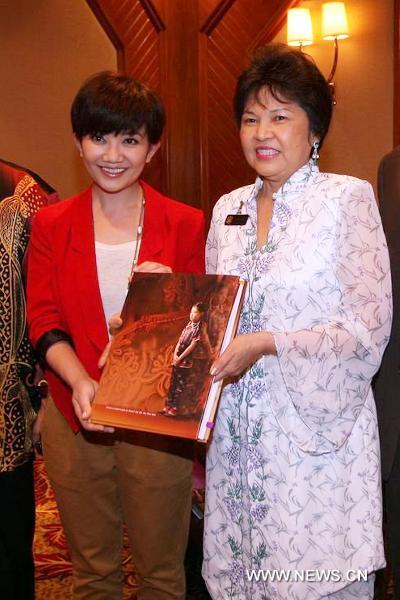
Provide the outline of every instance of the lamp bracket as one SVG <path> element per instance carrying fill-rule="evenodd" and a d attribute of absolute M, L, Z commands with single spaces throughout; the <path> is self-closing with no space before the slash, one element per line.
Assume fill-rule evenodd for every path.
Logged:
<path fill-rule="evenodd" d="M 336 70 L 338 62 L 338 41 L 336 36 L 334 39 L 334 58 L 332 68 L 327 80 L 329 84 L 332 84 L 333 80 Z"/>

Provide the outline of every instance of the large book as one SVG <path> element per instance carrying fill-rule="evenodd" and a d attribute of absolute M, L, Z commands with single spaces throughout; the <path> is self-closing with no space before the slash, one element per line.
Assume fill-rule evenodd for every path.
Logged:
<path fill-rule="evenodd" d="M 210 374 L 210 365 L 235 336 L 244 295 L 246 283 L 237 276 L 151 273 L 134 273 L 121 315 L 123 323 L 119 331 L 113 338 L 109 354 L 92 407 L 92 422 L 125 428 L 206 441 L 212 429 L 216 410 L 223 382 L 215 382 Z"/>

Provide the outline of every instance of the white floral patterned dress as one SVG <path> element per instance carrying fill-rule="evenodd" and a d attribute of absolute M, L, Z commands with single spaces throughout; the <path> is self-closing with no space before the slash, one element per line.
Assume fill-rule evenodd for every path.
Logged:
<path fill-rule="evenodd" d="M 207 269 L 209 273 L 237 274 L 248 280 L 248 289 L 238 332 L 272 331 L 278 356 L 264 356 L 237 381 L 224 388 L 207 463 L 207 487 L 203 574 L 213 599 L 290 600 L 311 600 L 331 595 L 351 583 L 349 569 L 375 570 L 384 566 L 379 443 L 375 407 L 370 382 L 379 365 L 391 328 L 391 285 L 387 248 L 373 191 L 368 183 L 352 177 L 322 173 L 310 162 L 293 174 L 274 196 L 274 208 L 267 244 L 256 250 L 256 196 L 262 180 L 223 196 L 215 206 L 207 244 Z M 250 581 L 250 570 L 337 570 L 343 580 L 327 575 L 328 581 L 288 581 Z M 224 225 L 226 216 L 240 211 L 250 216 L 245 226 Z"/>

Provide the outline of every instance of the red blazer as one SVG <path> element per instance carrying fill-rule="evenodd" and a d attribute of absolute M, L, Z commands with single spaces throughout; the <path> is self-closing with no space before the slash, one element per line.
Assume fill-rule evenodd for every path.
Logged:
<path fill-rule="evenodd" d="M 45 333 L 55 329 L 62 329 L 72 338 L 77 355 L 92 378 L 98 380 L 101 375 L 96 363 L 108 341 L 108 332 L 102 305 L 97 276 L 92 209 L 92 196 L 91 188 L 74 197 L 39 211 L 34 220 L 30 243 L 28 265 L 27 310 L 30 336 L 34 346 Z M 145 261 L 155 261 L 170 266 L 174 272 L 204 273 L 204 217 L 201 211 L 167 198 L 142 181 L 146 201 L 142 240 L 138 260 L 139 264 Z M 48 371 L 47 375 L 54 401 L 75 432 L 79 429 L 79 422 L 75 416 L 71 400 L 71 390 L 54 372 Z"/>

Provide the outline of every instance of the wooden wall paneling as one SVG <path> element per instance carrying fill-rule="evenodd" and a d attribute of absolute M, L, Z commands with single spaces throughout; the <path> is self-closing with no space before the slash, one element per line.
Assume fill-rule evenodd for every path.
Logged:
<path fill-rule="evenodd" d="M 393 124 L 393 142 L 394 146 L 400 145 L 400 0 L 395 0 L 394 5 L 394 101 Z"/>
<path fill-rule="evenodd" d="M 220 0 L 209 14 L 200 29 L 200 32 L 205 34 L 210 35 L 215 28 L 223 18 L 229 9 L 236 0 Z"/>
<path fill-rule="evenodd" d="M 256 47 L 271 40 L 285 19 L 287 9 L 296 4 L 300 0 L 271 0 L 267 1 L 253 0 L 237 0 L 231 3 L 222 0 L 202 26 L 201 31 L 207 31 L 207 48 L 203 50 L 207 64 L 207 149 L 202 149 L 203 154 L 207 153 L 207 159 L 203 163 L 208 165 L 208 177 L 202 176 L 202 203 L 207 212 L 211 211 L 213 205 L 219 196 L 234 188 L 254 181 L 255 174 L 246 163 L 241 150 L 238 131 L 234 122 L 232 102 L 238 76 L 248 63 L 250 55 Z"/>
<path fill-rule="evenodd" d="M 153 7 L 155 8 L 159 16 L 165 25 L 165 0 L 152 0 Z"/>
<path fill-rule="evenodd" d="M 208 120 L 208 100 L 209 96 L 208 79 L 208 38 L 204 35 L 198 34 L 199 46 L 198 60 L 199 78 L 199 123 L 200 177 L 200 205 L 205 212 L 207 218 L 210 218 L 212 209 L 209 193 L 210 186 L 209 177 L 209 143 Z"/>
<path fill-rule="evenodd" d="M 221 0 L 198 0 L 199 8 L 199 30 L 201 30 L 202 26 L 206 21 L 214 10 L 220 4 Z"/>
<path fill-rule="evenodd" d="M 155 30 L 158 32 L 165 30 L 165 26 L 159 12 L 151 0 L 139 0 L 144 9 Z"/>
<path fill-rule="evenodd" d="M 250 47 L 250 51 L 274 39 L 285 23 L 286 15 L 287 10 L 301 3 L 301 0 L 272 0 L 275 5 L 269 17 L 265 22 L 264 26 L 260 30 Z"/>
<path fill-rule="evenodd" d="M 223 15 L 219 23 L 215 24 L 208 37 L 208 51 L 207 55 L 208 75 L 208 106 L 207 117 L 208 121 L 209 187 L 204 191 L 205 205 L 206 211 L 210 212 L 215 201 L 222 194 L 237 186 L 237 169 L 242 170 L 243 159 L 237 130 L 233 122 L 232 100 L 237 77 L 243 67 L 243 33 L 248 27 L 246 16 L 243 11 L 238 10 L 237 1 Z"/>
<path fill-rule="evenodd" d="M 163 36 L 163 68 L 165 72 L 162 94 L 167 110 L 168 127 L 166 132 L 168 151 L 168 190 L 172 196 L 195 206 L 200 206 L 200 143 L 199 120 L 199 72 L 198 57 L 199 53 L 198 24 L 198 3 L 194 1 L 180 0 L 168 0 L 165 4 L 165 14 L 166 30 Z"/>
<path fill-rule="evenodd" d="M 114 29 L 109 20 L 97 1 L 98 0 L 87 0 L 87 3 L 92 10 L 96 18 L 103 29 L 116 49 L 117 55 L 117 62 L 118 70 L 123 71 L 125 70 L 125 57 L 124 53 L 123 44 L 116 30 Z"/>
<path fill-rule="evenodd" d="M 233 120 L 232 100 L 238 74 L 241 70 L 242 57 L 238 60 L 233 60 L 234 53 L 230 53 L 229 60 L 220 52 L 220 48 L 210 41 L 208 63 L 208 81 L 209 101 L 208 105 L 209 155 L 209 179 L 210 185 L 208 193 L 208 207 L 222 194 L 242 184 L 243 180 L 251 181 L 252 175 L 244 160 L 239 140 L 238 131 Z"/>

